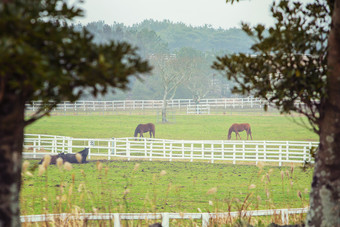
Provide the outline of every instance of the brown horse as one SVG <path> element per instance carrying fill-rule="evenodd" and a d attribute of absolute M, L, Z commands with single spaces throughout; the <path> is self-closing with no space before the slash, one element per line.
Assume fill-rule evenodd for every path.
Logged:
<path fill-rule="evenodd" d="M 136 127 L 134 135 L 134 137 L 137 137 L 139 132 L 141 138 L 142 136 L 143 138 L 143 133 L 148 132 L 150 133 L 150 138 L 151 138 L 153 134 L 154 139 L 155 137 L 155 125 L 153 123 L 149 123 L 145 124 L 140 124 Z"/>
<path fill-rule="evenodd" d="M 229 129 L 228 136 L 228 140 L 232 139 L 231 138 L 232 131 L 233 132 L 235 132 L 236 136 L 236 140 L 238 135 L 241 140 L 241 138 L 239 132 L 241 132 L 245 130 L 247 133 L 247 141 L 250 134 L 251 141 L 253 139 L 252 137 L 251 128 L 249 124 L 248 123 L 236 124 L 237 123 L 233 124 L 232 125 Z"/>

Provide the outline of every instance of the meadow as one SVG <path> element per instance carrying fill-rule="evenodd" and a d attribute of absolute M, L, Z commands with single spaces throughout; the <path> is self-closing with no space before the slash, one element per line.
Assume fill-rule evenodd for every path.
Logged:
<path fill-rule="evenodd" d="M 23 172 L 24 179 L 22 187 L 21 200 L 22 214 L 60 213 L 65 212 L 126 212 L 138 213 L 149 212 L 225 212 L 230 211 L 306 207 L 309 202 L 309 192 L 312 176 L 312 169 L 303 170 L 300 165 L 291 165 L 282 167 L 272 166 L 268 163 L 249 164 L 211 163 L 206 162 L 164 161 L 116 160 L 109 162 L 104 161 L 98 162 L 94 161 L 84 164 L 69 166 L 50 166 L 45 169 L 38 167 L 38 160 L 29 160 L 29 165 Z M 156 126 L 156 138 L 178 139 L 213 140 L 226 140 L 228 127 L 233 123 L 247 122 L 251 124 L 254 140 L 288 140 L 317 141 L 317 135 L 295 123 L 303 121 L 301 117 L 278 116 L 230 116 L 220 115 L 198 116 L 177 115 L 175 121 L 166 124 L 156 123 L 154 115 L 105 115 L 103 116 L 58 116 L 46 117 L 26 128 L 25 133 L 31 133 L 70 136 L 77 138 L 95 138 L 132 137 L 135 127 L 140 123 L 154 122 Z M 240 135 L 245 138 L 245 132 Z"/>
<path fill-rule="evenodd" d="M 105 116 L 96 115 L 88 116 L 56 116 L 46 117 L 31 125 L 25 129 L 25 133 L 48 134 L 53 135 L 68 136 L 76 138 L 112 138 L 133 137 L 136 126 L 141 123 L 146 123 L 150 122 L 155 123 L 156 129 L 156 138 L 168 139 L 191 140 L 226 140 L 229 127 L 234 123 L 249 123 L 252 128 L 253 140 L 278 140 L 307 141 L 318 141 L 318 136 L 306 127 L 301 126 L 302 122 L 307 123 L 303 117 L 295 117 L 275 115 L 273 116 L 258 116 L 214 115 L 177 115 L 174 121 L 164 124 L 160 123 L 156 123 L 156 117 L 152 115 L 103 115 Z M 241 135 L 246 140 L 246 134 L 244 131 Z M 231 139 L 236 139 L 234 134 Z"/>

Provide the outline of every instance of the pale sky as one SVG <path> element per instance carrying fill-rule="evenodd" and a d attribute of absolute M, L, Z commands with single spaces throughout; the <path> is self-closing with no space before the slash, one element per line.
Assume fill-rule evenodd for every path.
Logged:
<path fill-rule="evenodd" d="M 111 25 L 115 22 L 122 23 L 129 26 L 133 24 L 139 23 L 146 19 L 153 19 L 157 21 L 161 21 L 165 19 L 175 22 L 182 22 L 188 25 L 197 26 L 211 25 L 215 28 L 221 28 L 226 29 L 234 27 L 240 27 L 241 21 L 250 23 L 253 25 L 260 23 L 267 25 L 273 25 L 273 20 L 270 15 L 270 6 L 274 0 L 245 0 L 236 2 L 232 5 L 224 0 L 85 0 L 85 3 L 77 5 L 84 9 L 86 15 L 84 19 L 76 18 L 75 23 L 80 22 L 84 24 L 94 21 L 102 20 L 107 24 Z M 73 2 L 77 0 L 69 0 Z"/>

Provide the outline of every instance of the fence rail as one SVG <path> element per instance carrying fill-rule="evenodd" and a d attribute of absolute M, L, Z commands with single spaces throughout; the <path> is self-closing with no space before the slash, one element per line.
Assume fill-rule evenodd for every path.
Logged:
<path fill-rule="evenodd" d="M 78 215 L 64 213 L 60 214 L 29 215 L 25 216 L 21 216 L 21 223 L 53 221 L 57 218 L 64 220 L 85 220 L 83 219 L 92 220 L 114 220 L 114 227 L 121 227 L 121 220 L 161 220 L 162 226 L 165 227 L 169 227 L 169 219 L 202 219 L 202 227 L 208 227 L 211 219 L 217 219 L 221 220 L 232 217 L 256 216 L 260 216 L 281 215 L 281 221 L 284 225 L 289 223 L 289 214 L 296 214 L 307 213 L 308 208 L 296 208 L 294 209 L 286 209 L 264 210 L 247 211 L 243 211 L 220 213 L 104 213 L 100 214 L 84 213 L 76 214 Z"/>
<path fill-rule="evenodd" d="M 314 162 L 309 151 L 317 148 L 319 142 L 289 141 L 264 141 L 218 140 L 174 140 L 143 138 L 141 139 L 133 138 L 89 139 L 47 135 L 25 134 L 24 141 L 24 157 L 36 158 L 40 158 L 47 154 L 63 153 L 61 152 L 72 153 L 77 152 L 85 147 L 89 148 L 88 160 L 94 157 L 105 158 L 109 160 L 115 157 L 119 157 L 129 159 L 149 159 L 147 160 L 159 159 L 172 161 L 177 159 L 188 160 L 207 160 L 213 163 L 216 161 L 231 161 L 234 165 L 237 162 L 277 162 L 280 166 L 284 163 L 304 163 L 305 161 Z"/>
<path fill-rule="evenodd" d="M 158 110 L 162 108 L 163 104 L 163 100 L 116 100 L 114 101 L 79 101 L 72 103 L 68 101 L 60 103 L 54 108 L 52 112 L 83 112 L 106 111 L 114 111 L 137 110 Z M 241 108 L 262 109 L 265 102 L 263 99 L 247 97 L 249 98 L 228 98 L 206 99 L 202 99 L 198 102 L 197 100 L 189 99 L 177 99 L 167 100 L 167 107 L 173 109 L 185 109 L 189 106 L 194 106 L 198 105 L 207 106 L 210 108 L 219 108 L 223 109 L 232 108 Z M 35 101 L 30 104 L 26 104 L 26 110 L 31 111 L 35 111 L 39 109 L 44 107 L 42 101 Z"/>
<path fill-rule="evenodd" d="M 187 105 L 187 114 L 210 114 L 210 106 L 208 105 L 202 104 L 198 104 L 200 105 Z"/>

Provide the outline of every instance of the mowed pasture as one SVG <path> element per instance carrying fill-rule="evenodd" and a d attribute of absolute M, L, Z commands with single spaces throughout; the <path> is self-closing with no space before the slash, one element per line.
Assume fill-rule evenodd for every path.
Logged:
<path fill-rule="evenodd" d="M 177 161 L 141 161 L 137 160 L 129 161 L 117 160 L 110 162 L 93 162 L 79 165 L 75 164 L 70 168 L 50 166 L 44 171 L 38 168 L 36 160 L 30 162 L 29 168 L 25 170 L 21 196 L 22 214 L 56 213 L 81 211 L 90 212 L 222 212 L 228 211 L 304 207 L 308 205 L 309 197 L 309 192 L 312 176 L 312 168 L 304 172 L 299 165 L 279 167 L 273 166 L 268 163 L 233 165 L 229 163 L 217 163 Z M 46 117 L 26 128 L 25 133 L 45 134 L 67 136 L 78 138 L 91 138 L 132 137 L 136 126 L 140 123 L 155 122 L 156 130 L 156 138 L 187 140 L 226 140 L 229 126 L 233 123 L 248 123 L 252 126 L 253 140 L 276 140 L 317 141 L 317 135 L 294 122 L 301 122 L 301 117 L 277 116 L 232 116 L 218 115 L 198 116 L 176 115 L 175 121 L 166 124 L 156 123 L 156 117 L 149 115 L 124 115 L 100 116 L 58 116 Z M 242 138 L 246 139 L 246 132 L 241 132 Z M 233 133 L 232 139 L 236 138 Z"/>
<path fill-rule="evenodd" d="M 56 116 L 46 117 L 31 125 L 26 128 L 25 133 L 47 134 L 52 135 L 68 136 L 76 138 L 112 138 L 133 137 L 136 126 L 141 123 L 155 123 L 156 129 L 156 138 L 167 139 L 190 140 L 226 140 L 229 127 L 234 123 L 250 123 L 254 140 L 268 140 L 285 141 L 289 140 L 298 141 L 318 141 L 317 135 L 305 127 L 301 126 L 302 122 L 307 122 L 303 117 L 278 116 L 253 116 L 199 115 L 177 115 L 174 122 L 164 124 L 160 123 L 156 123 L 156 117 L 151 115 L 111 115 L 97 116 Z M 240 133 L 242 139 L 246 139 L 246 132 Z M 231 139 L 235 139 L 235 134 L 233 134 Z M 147 133 L 143 136 L 150 137 Z"/>

